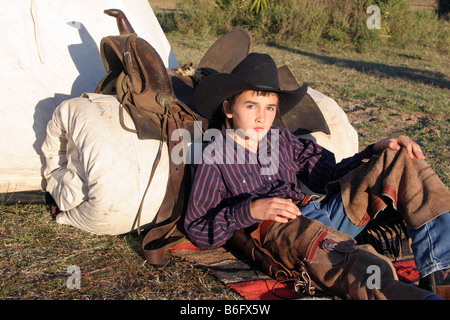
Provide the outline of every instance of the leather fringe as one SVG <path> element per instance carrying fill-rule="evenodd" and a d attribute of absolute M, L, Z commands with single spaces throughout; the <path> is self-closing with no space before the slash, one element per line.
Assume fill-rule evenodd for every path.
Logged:
<path fill-rule="evenodd" d="M 402 257 L 411 253 L 411 249 L 409 246 L 406 225 L 399 213 L 392 209 L 388 209 L 379 214 L 383 215 L 376 218 L 378 219 L 369 222 L 367 226 L 355 239 L 358 244 L 369 244 L 373 246 L 378 253 L 385 255 L 392 259 L 396 259 Z"/>

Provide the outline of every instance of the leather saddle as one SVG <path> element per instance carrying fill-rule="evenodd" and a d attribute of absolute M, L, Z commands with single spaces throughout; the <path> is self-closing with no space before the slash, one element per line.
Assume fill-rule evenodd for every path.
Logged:
<path fill-rule="evenodd" d="M 164 64 L 157 51 L 145 40 L 137 36 L 124 13 L 118 9 L 105 10 L 106 14 L 116 17 L 120 35 L 104 37 L 101 41 L 100 46 L 101 57 L 107 72 L 96 88 L 96 93 L 110 94 L 117 95 L 119 101 L 130 115 L 137 129 L 126 128 L 122 121 L 122 125 L 126 130 L 136 132 L 139 139 L 152 139 L 165 140 L 164 124 L 167 122 L 167 118 L 181 118 L 193 121 L 200 120 L 200 116 L 192 110 L 175 95 L 171 79 Z"/>

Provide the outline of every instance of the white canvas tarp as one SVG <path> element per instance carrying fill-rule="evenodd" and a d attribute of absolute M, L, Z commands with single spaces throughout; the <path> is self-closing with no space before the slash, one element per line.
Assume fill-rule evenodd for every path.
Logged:
<path fill-rule="evenodd" d="M 172 68 L 178 65 L 168 42 L 147 0 L 103 0 L 99 1 L 79 0 L 26 0 L 12 1 L 0 0 L 2 10 L 0 14 L 0 37 L 2 44 L 0 67 L 3 80 L 0 90 L 0 193 L 13 193 L 23 191 L 42 190 L 42 182 L 43 158 L 41 149 L 46 133 L 46 127 L 56 107 L 68 99 L 81 96 L 85 92 L 93 92 L 101 78 L 105 75 L 105 70 L 99 54 L 99 45 L 102 37 L 119 34 L 115 19 L 103 13 L 105 9 L 118 8 L 125 13 L 138 35 L 148 41 L 158 52 L 168 68 Z"/>

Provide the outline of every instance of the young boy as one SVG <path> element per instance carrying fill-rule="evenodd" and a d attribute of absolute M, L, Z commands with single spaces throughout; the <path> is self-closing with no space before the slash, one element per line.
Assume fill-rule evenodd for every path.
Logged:
<path fill-rule="evenodd" d="M 306 84 L 293 91 L 280 90 L 276 65 L 270 55 L 251 53 L 229 74 L 222 73 L 210 75 L 201 82 L 195 92 L 196 107 L 203 116 L 222 120 L 224 124 L 219 135 L 208 144 L 202 163 L 197 166 L 185 222 L 186 233 L 196 245 L 202 248 L 211 248 L 224 245 L 236 231 L 269 221 L 270 226 L 265 235 L 264 246 L 275 258 L 291 268 L 299 261 L 305 262 L 308 271 L 317 283 L 337 294 L 355 299 L 372 299 L 419 298 L 434 297 L 430 293 L 416 287 L 412 289 L 397 281 L 383 258 L 355 244 L 352 238 L 364 229 L 364 225 L 357 225 L 348 217 L 341 192 L 331 195 L 327 200 L 306 202 L 307 198 L 299 187 L 298 179 L 315 192 L 324 194 L 328 183 L 337 181 L 351 171 L 360 167 L 370 158 L 386 149 L 391 149 L 396 153 L 405 152 L 410 161 L 421 161 L 425 158 L 419 146 L 406 136 L 381 140 L 355 155 L 336 164 L 332 153 L 309 140 L 298 139 L 286 129 L 272 127 L 275 117 L 291 109 L 302 99 L 306 92 Z M 448 271 L 450 264 L 450 238 L 449 233 L 450 219 L 448 204 L 418 228 L 409 230 L 417 265 L 422 277 Z M 382 265 L 383 280 L 381 288 L 367 288 L 367 265 Z M 359 276 L 357 288 L 352 288 L 355 275 Z M 445 187 L 445 194 L 439 195 L 449 200 L 449 192 Z M 332 273 L 336 275 L 331 282 L 325 279 Z M 316 267 L 328 264 L 326 268 Z"/>

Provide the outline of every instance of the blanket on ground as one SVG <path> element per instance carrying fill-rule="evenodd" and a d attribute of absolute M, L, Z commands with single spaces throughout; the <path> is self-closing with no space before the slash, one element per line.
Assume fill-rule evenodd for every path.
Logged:
<path fill-rule="evenodd" d="M 280 300 L 284 299 L 319 300 L 330 300 L 336 298 L 317 291 L 315 296 L 301 296 L 295 293 L 291 283 L 283 283 L 275 280 L 263 272 L 244 254 L 227 247 L 223 247 L 207 250 L 200 249 L 194 245 L 189 240 L 185 239 L 170 250 L 171 254 L 186 260 L 201 268 L 207 269 L 210 274 L 230 288 L 234 290 L 247 300 Z M 417 268 L 411 255 L 406 256 L 393 262 L 396 272 L 400 281 L 407 283 L 412 283 L 417 282 L 419 275 Z"/>

